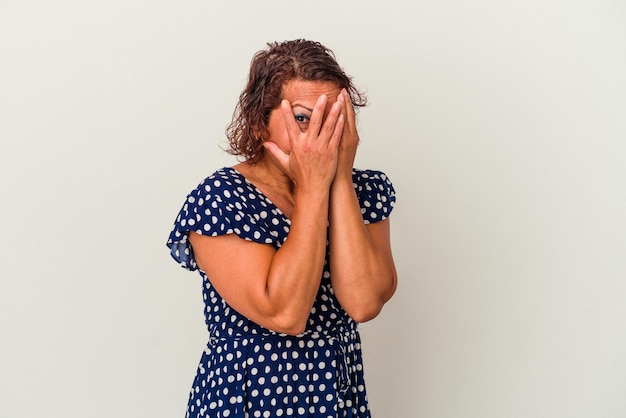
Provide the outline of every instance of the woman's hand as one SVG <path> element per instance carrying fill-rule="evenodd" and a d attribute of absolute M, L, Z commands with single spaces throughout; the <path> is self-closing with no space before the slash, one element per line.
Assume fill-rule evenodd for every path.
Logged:
<path fill-rule="evenodd" d="M 273 142 L 267 141 L 263 144 L 300 190 L 310 188 L 321 188 L 328 190 L 337 170 L 339 145 L 341 141 L 345 116 L 341 113 L 342 103 L 338 100 L 332 106 L 325 119 L 324 114 L 328 100 L 326 95 L 321 95 L 315 104 L 307 131 L 301 131 L 296 120 L 290 103 L 286 100 L 281 101 L 281 108 L 290 145 L 290 150 L 288 154 L 284 152 Z"/>

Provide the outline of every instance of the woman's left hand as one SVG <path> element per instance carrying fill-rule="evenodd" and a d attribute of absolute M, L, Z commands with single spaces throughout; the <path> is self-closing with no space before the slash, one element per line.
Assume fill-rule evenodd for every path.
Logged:
<path fill-rule="evenodd" d="M 344 125 L 341 140 L 339 144 L 338 155 L 338 162 L 336 174 L 336 178 L 345 178 L 352 179 L 352 171 L 359 142 L 359 138 L 356 125 L 356 116 L 351 99 L 346 89 L 343 88 L 338 99 L 341 103 L 342 108 L 341 112 L 344 116 Z"/>

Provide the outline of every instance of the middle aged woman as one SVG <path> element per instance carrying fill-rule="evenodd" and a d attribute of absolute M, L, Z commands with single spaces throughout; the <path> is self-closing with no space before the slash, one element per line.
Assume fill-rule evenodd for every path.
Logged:
<path fill-rule="evenodd" d="M 206 321 L 211 335 L 190 394 L 187 417 L 370 417 L 365 390 L 358 323 L 375 318 L 396 290 L 396 275 L 390 243 L 389 216 L 396 198 L 393 187 L 383 172 L 353 169 L 358 140 L 354 107 L 365 106 L 365 99 L 337 63 L 332 52 L 317 42 L 299 40 L 268 44 L 268 48 L 254 55 L 248 80 L 229 128 L 230 152 L 245 159 L 240 164 L 216 171 L 189 194 L 168 241 L 173 257 L 189 270 L 199 270 L 203 279 Z"/>

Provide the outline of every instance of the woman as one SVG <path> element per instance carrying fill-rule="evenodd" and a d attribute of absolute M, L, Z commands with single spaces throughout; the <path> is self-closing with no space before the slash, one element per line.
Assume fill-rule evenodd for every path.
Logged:
<path fill-rule="evenodd" d="M 364 385 L 358 323 L 374 318 L 396 289 L 396 275 L 390 244 L 389 216 L 396 198 L 392 185 L 382 172 L 352 169 L 358 143 L 354 107 L 365 106 L 365 99 L 334 59 L 333 53 L 318 42 L 300 40 L 269 44 L 253 58 L 249 78 L 227 132 L 231 153 L 244 158 L 242 163 L 216 171 L 189 194 L 167 242 L 173 257 L 189 270 L 198 270 L 203 279 L 206 321 L 210 336 L 189 397 L 187 417 L 370 417 Z"/>

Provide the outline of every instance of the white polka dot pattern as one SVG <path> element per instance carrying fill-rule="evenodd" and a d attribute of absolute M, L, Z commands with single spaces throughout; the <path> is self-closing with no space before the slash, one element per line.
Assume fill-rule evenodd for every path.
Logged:
<path fill-rule="evenodd" d="M 370 417 L 363 375 L 361 348 L 357 325 L 342 309 L 334 295 L 330 281 L 330 269 L 326 260 L 322 281 L 304 333 L 298 336 L 279 334 L 258 325 L 231 308 L 218 294 L 202 270 L 205 318 L 209 331 L 209 342 L 202 356 L 189 398 L 186 417 L 320 417 L 363 418 Z M 212 236 L 233 233 L 246 240 L 270 244 L 279 249 L 287 237 L 291 223 L 273 203 L 233 168 L 224 168 L 211 175 L 189 194 L 177 218 L 167 244 L 174 259 L 187 269 L 197 270 L 192 249 L 187 240 L 189 231 Z M 354 170 L 353 179 L 365 224 L 380 221 L 389 215 L 395 202 L 395 192 L 391 183 L 383 173 L 369 170 Z"/>

